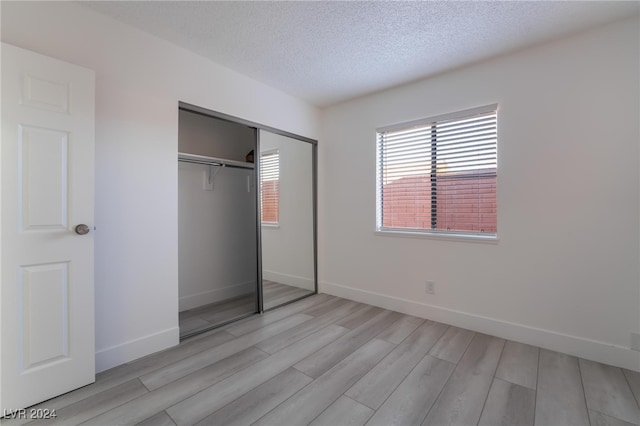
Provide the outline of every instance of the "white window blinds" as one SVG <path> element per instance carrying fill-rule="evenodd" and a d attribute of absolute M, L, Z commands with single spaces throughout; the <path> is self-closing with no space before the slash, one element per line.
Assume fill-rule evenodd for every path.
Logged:
<path fill-rule="evenodd" d="M 378 177 L 377 200 L 377 229 L 381 231 L 388 230 L 411 230 L 419 232 L 434 232 L 493 235 L 497 234 L 497 104 L 429 119 L 378 129 L 377 136 Z"/>
<path fill-rule="evenodd" d="M 265 152 L 260 155 L 260 191 L 261 222 L 275 224 L 279 222 L 279 153 L 277 150 Z"/>

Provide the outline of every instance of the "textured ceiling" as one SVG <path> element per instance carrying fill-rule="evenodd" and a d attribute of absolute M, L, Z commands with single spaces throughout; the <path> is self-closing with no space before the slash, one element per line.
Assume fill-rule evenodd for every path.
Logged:
<path fill-rule="evenodd" d="M 204 56 L 222 65 L 322 107 L 376 91 L 430 76 L 492 57 L 550 40 L 638 13 L 640 2 L 566 2 L 544 1 L 471 2 L 443 1 L 286 2 L 148 1 L 108 1 L 82 3 L 91 8 Z"/>

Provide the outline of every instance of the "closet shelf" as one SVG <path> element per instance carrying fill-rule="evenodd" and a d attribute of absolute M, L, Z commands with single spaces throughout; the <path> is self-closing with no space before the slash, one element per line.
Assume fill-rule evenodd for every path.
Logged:
<path fill-rule="evenodd" d="M 252 163 L 247 163 L 247 162 L 224 159 L 213 157 L 178 152 L 178 161 L 201 164 L 219 166 L 240 168 L 249 169 L 254 169 L 255 165 Z"/>

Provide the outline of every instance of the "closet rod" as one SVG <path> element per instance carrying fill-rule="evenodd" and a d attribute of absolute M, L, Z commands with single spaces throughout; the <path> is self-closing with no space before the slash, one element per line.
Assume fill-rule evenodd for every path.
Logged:
<path fill-rule="evenodd" d="M 254 169 L 255 165 L 252 163 L 248 163 L 244 162 L 199 155 L 183 153 L 178 153 L 178 161 L 198 164 L 211 165 L 217 166 L 238 168 L 249 169 Z"/>

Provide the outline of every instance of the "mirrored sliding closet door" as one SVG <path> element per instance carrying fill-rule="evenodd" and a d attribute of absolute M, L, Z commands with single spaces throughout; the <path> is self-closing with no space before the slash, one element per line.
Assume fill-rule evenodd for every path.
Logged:
<path fill-rule="evenodd" d="M 315 186 L 314 181 L 315 159 L 315 144 L 263 130 L 259 130 L 259 169 L 261 236 L 261 256 L 263 309 L 267 310 L 296 300 L 316 292 L 315 215 Z"/>
<path fill-rule="evenodd" d="M 181 102 L 179 112 L 178 159 L 179 325 L 182 339 L 246 318 L 300 299 L 317 293 L 316 251 L 316 141 Z"/>

